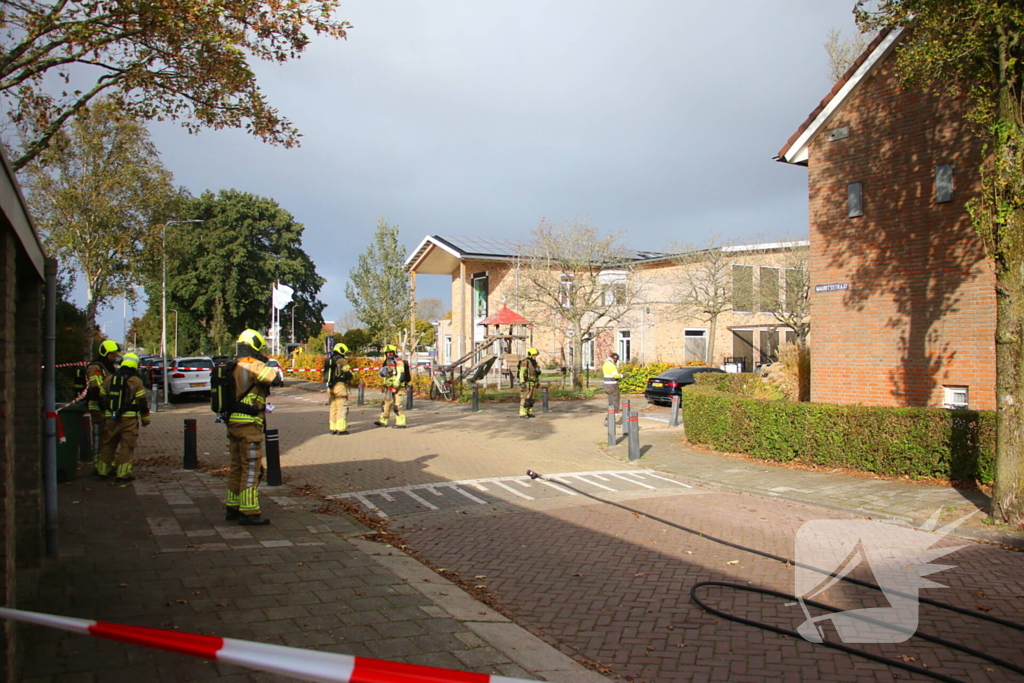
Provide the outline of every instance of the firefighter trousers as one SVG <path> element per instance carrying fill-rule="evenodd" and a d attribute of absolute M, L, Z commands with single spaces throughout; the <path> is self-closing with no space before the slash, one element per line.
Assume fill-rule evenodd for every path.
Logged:
<path fill-rule="evenodd" d="M 394 410 L 396 418 L 396 426 L 402 427 L 406 426 L 406 417 L 403 411 L 406 400 L 407 387 L 400 387 L 395 390 L 388 388 L 384 388 L 384 398 L 382 404 L 382 412 L 379 422 L 386 426 L 389 420 L 392 410 Z"/>
<path fill-rule="evenodd" d="M 101 476 L 108 476 L 113 470 L 118 478 L 125 478 L 131 475 L 133 458 L 139 436 L 139 420 L 136 415 L 115 420 L 107 419 L 104 424 L 96 470 Z"/>
<path fill-rule="evenodd" d="M 253 516 L 260 514 L 258 487 L 264 475 L 263 460 L 263 425 L 259 423 L 228 423 L 228 431 L 230 462 L 227 480 L 227 507 L 237 509 L 243 514 Z"/>
<path fill-rule="evenodd" d="M 348 387 L 343 383 L 338 382 L 329 389 L 329 415 L 330 431 L 347 431 L 347 422 L 349 411 L 349 394 Z"/>

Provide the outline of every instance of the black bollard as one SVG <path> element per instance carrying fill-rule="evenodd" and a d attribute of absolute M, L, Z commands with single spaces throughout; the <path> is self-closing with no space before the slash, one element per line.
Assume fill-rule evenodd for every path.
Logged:
<path fill-rule="evenodd" d="M 406 385 L 406 402 L 405 409 L 409 410 L 413 409 L 413 389 L 412 385 Z"/>
<path fill-rule="evenodd" d="M 609 407 L 607 413 L 606 421 L 607 429 L 608 446 L 611 447 L 616 445 L 616 419 L 614 407 Z"/>
<path fill-rule="evenodd" d="M 550 412 L 549 405 L 549 399 L 548 386 L 545 384 L 542 388 L 542 411 L 546 413 Z"/>
<path fill-rule="evenodd" d="M 361 382 L 358 386 L 357 406 L 364 405 L 365 401 L 365 390 L 366 384 Z"/>
<path fill-rule="evenodd" d="M 672 402 L 669 422 L 669 426 L 674 427 L 678 426 L 680 422 L 680 412 L 681 396 L 672 396 Z"/>
<path fill-rule="evenodd" d="M 476 412 L 479 411 L 479 388 L 474 385 L 472 395 L 472 412 Z"/>
<path fill-rule="evenodd" d="M 277 429 L 266 429 L 265 434 L 267 481 L 267 486 L 282 486 L 279 445 L 279 437 Z"/>
<path fill-rule="evenodd" d="M 93 460 L 93 450 L 91 417 L 88 412 L 84 412 L 81 417 L 79 427 L 79 462 L 89 462 Z"/>
<path fill-rule="evenodd" d="M 188 470 L 193 470 L 198 469 L 197 446 L 197 420 L 193 419 L 184 419 L 184 426 L 183 469 Z"/>
<path fill-rule="evenodd" d="M 640 459 L 639 434 L 638 413 L 630 411 L 628 415 L 629 430 L 628 431 L 628 459 L 631 461 Z"/>
<path fill-rule="evenodd" d="M 621 400 L 621 426 L 623 435 L 628 435 L 628 414 L 630 410 L 630 400 Z"/>

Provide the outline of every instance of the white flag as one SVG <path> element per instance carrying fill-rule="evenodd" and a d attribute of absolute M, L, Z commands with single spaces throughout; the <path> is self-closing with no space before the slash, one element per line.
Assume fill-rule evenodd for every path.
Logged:
<path fill-rule="evenodd" d="M 281 309 L 291 302 L 294 291 L 293 288 L 286 285 L 276 284 L 273 286 L 272 299 L 273 306 L 277 309 Z"/>

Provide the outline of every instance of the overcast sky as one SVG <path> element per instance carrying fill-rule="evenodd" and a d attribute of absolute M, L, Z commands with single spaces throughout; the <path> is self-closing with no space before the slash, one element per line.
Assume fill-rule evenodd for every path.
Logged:
<path fill-rule="evenodd" d="M 700 243 L 713 233 L 726 238 L 803 237 L 807 234 L 807 176 L 805 169 L 775 162 L 772 158 L 831 87 L 824 42 L 831 27 L 853 36 L 852 0 L 632 0 L 521 0 L 515 3 L 470 2 L 465 0 L 346 0 L 337 15 L 354 24 L 347 41 L 316 40 L 298 62 L 257 68 L 264 93 L 304 133 L 302 148 L 288 150 L 269 146 L 239 131 L 188 133 L 172 124 L 152 125 L 154 138 L 177 182 L 194 193 L 231 188 L 273 198 L 305 225 L 304 247 L 328 282 L 321 293 L 327 320 L 335 320 L 350 308 L 343 292 L 348 273 L 371 240 L 379 216 L 398 226 L 409 252 L 429 234 L 525 238 L 541 218 L 556 222 L 582 216 L 605 232 L 623 233 L 625 242 L 637 249 L 660 250 L 670 243 Z M 450 299 L 448 279 L 440 276 L 418 277 L 418 295 Z M 121 329 L 121 302 L 98 321 L 112 320 L 108 333 Z"/>

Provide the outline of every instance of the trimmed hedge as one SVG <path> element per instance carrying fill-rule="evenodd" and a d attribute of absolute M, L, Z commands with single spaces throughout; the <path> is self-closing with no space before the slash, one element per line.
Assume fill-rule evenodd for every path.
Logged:
<path fill-rule="evenodd" d="M 324 355 L 308 354 L 299 354 L 296 359 L 295 367 L 314 370 L 313 372 L 291 373 L 296 379 L 318 383 L 324 382 L 322 371 L 324 359 Z M 383 378 L 379 377 L 378 370 L 361 370 L 354 373 L 353 385 L 357 385 L 361 382 L 365 383 L 367 389 L 381 389 L 383 385 Z M 417 374 L 414 370 L 412 374 L 412 384 L 415 395 L 428 395 L 432 381 L 429 376 Z M 349 358 L 349 366 L 359 368 L 379 368 L 381 364 L 381 358 L 357 357 Z M 290 360 L 279 359 L 283 368 L 291 368 Z"/>
<path fill-rule="evenodd" d="M 648 384 L 648 380 L 675 366 L 666 363 L 652 363 L 645 365 L 636 365 L 628 364 L 621 366 L 620 371 L 630 375 L 619 383 L 621 394 L 629 395 L 636 394 L 643 394 Z"/>
<path fill-rule="evenodd" d="M 951 410 L 935 408 L 893 408 L 762 400 L 717 390 L 714 385 L 743 382 L 737 374 L 731 379 L 720 379 L 722 374 L 701 375 L 697 384 L 684 390 L 683 417 L 688 440 L 724 452 L 744 453 L 760 459 L 782 462 L 796 461 L 816 465 L 847 468 L 890 476 L 933 477 L 958 482 L 978 481 L 991 482 L 995 474 L 995 413 L 990 411 Z"/>

